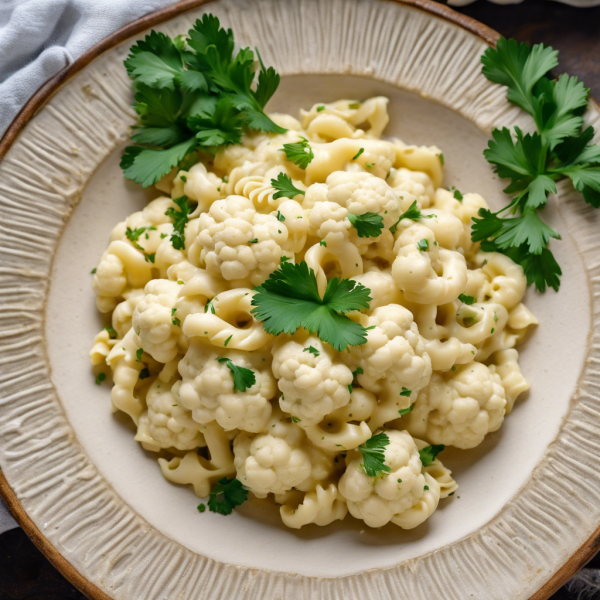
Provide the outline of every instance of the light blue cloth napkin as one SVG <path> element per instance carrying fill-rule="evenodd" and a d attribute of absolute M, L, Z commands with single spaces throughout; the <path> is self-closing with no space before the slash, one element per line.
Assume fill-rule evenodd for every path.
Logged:
<path fill-rule="evenodd" d="M 27 101 L 44 82 L 73 61 L 84 52 L 114 31 L 128 23 L 150 12 L 175 3 L 175 0 L 0 0 L 0 137 Z"/>
<path fill-rule="evenodd" d="M 130 22 L 150 12 L 175 3 L 175 0 L 0 0 L 0 135 L 1 137 L 27 101 L 44 82 L 108 35 Z M 18 526 L 0 499 L 0 534 Z"/>

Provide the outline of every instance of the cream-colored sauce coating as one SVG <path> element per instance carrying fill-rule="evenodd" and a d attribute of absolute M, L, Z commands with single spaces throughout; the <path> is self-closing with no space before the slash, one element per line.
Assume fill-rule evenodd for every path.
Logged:
<path fill-rule="evenodd" d="M 424 522 L 457 485 L 439 460 L 423 467 L 418 450 L 433 443 L 472 449 L 500 427 L 518 395 L 530 387 L 519 369 L 517 346 L 537 320 L 521 302 L 527 285 L 522 268 L 503 255 L 483 252 L 470 239 L 471 218 L 488 205 L 478 193 L 457 193 L 442 188 L 443 154 L 437 147 L 418 147 L 379 139 L 388 121 L 386 98 L 378 97 L 360 103 L 344 100 L 301 112 L 301 122 L 288 115 L 271 115 L 274 121 L 289 131 L 283 134 L 254 133 L 185 171 L 173 172 L 155 186 L 164 194 L 116 226 L 92 280 L 99 311 L 112 316 L 113 340 L 106 329 L 97 334 L 90 355 L 94 368 L 110 367 L 114 384 L 111 395 L 113 409 L 127 413 L 137 426 L 136 441 L 157 454 L 163 475 L 174 483 L 191 484 L 200 498 L 221 478 L 236 476 L 257 498 L 274 497 L 286 526 L 296 528 L 309 524 L 326 525 L 349 514 L 375 528 L 390 522 L 408 530 Z M 321 294 L 332 277 L 351 278 L 371 289 L 370 309 L 350 317 L 369 327 L 367 342 L 341 353 L 302 329 L 292 335 L 270 336 L 251 313 L 253 289 L 278 268 L 283 256 L 294 263 L 304 260 L 315 273 Z M 389 435 L 384 462 L 391 469 L 384 477 L 367 477 L 358 447 L 381 430 Z M 169 239 L 174 223 L 165 213 L 184 194 L 196 206 L 185 228 L 185 250 L 176 250 Z M 373 212 L 382 216 L 384 228 L 378 237 L 359 237 L 347 215 Z M 315 155 L 305 171 L 286 159 L 282 144 L 300 141 L 307 138 Z M 235 389 L 231 371 L 219 356 L 253 371 L 257 382 L 244 392 Z M 304 194 L 278 199 L 271 181 L 284 172 Z M 420 220 L 398 219 L 415 202 L 422 213 Z M 125 233 L 143 227 L 134 243 Z M 460 294 L 474 298 L 472 305 L 460 301 Z"/>

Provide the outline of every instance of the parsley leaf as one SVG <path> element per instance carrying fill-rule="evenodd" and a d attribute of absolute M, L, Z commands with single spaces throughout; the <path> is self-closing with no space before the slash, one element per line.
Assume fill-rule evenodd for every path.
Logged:
<path fill-rule="evenodd" d="M 108 332 L 109 336 L 110 339 L 114 339 L 117 338 L 118 335 L 116 330 L 111 327 L 104 327 L 104 329 Z"/>
<path fill-rule="evenodd" d="M 417 205 L 416 199 L 405 212 L 401 214 L 397 221 L 390 228 L 390 233 L 395 234 L 398 226 L 401 220 L 407 218 L 413 220 L 418 220 L 422 218 L 432 218 L 437 216 L 433 214 L 429 215 L 423 215 Z"/>
<path fill-rule="evenodd" d="M 185 250 L 185 244 L 184 229 L 188 221 L 188 217 L 191 212 L 188 202 L 187 196 L 182 196 L 172 200 L 179 207 L 179 211 L 173 207 L 169 207 L 164 214 L 174 220 L 173 231 L 171 234 L 170 240 L 173 247 L 178 250 Z"/>
<path fill-rule="evenodd" d="M 413 403 L 410 407 L 403 409 L 398 410 L 398 412 L 400 416 L 401 417 L 412 412 L 414 408 L 415 404 Z"/>
<path fill-rule="evenodd" d="M 467 305 L 471 305 L 475 303 L 476 298 L 471 296 L 466 295 L 461 293 L 460 295 L 459 293 L 458 299 L 463 303 Z"/>
<path fill-rule="evenodd" d="M 199 149 L 214 154 L 220 146 L 240 142 L 242 129 L 284 133 L 284 129 L 275 124 L 262 110 L 278 87 L 280 78 L 272 67 L 267 68 L 256 51 L 260 65 L 256 89 L 251 89 L 255 78 L 254 53 L 250 48 L 242 48 L 234 55 L 233 31 L 221 28 L 219 20 L 211 14 L 205 14 L 188 33 L 188 37 L 179 36 L 173 40 L 168 36 L 154 31 L 131 47 L 124 66 L 134 83 L 135 101 L 134 108 L 139 116 L 131 139 L 138 145 L 126 148 L 121 164 L 125 177 L 147 186 L 154 184 L 192 153 Z"/>
<path fill-rule="evenodd" d="M 273 199 L 278 199 L 282 197 L 286 197 L 292 199 L 299 194 L 305 195 L 305 191 L 299 189 L 294 186 L 290 177 L 284 173 L 280 173 L 276 179 L 271 179 L 271 185 L 278 191 L 273 195 Z M 285 218 L 278 212 L 277 218 L 280 220 L 285 220 Z"/>
<path fill-rule="evenodd" d="M 419 454 L 421 462 L 424 467 L 431 465 L 436 458 L 439 453 L 445 449 L 445 445 L 431 445 L 419 450 Z"/>
<path fill-rule="evenodd" d="M 364 153 L 365 150 L 362 146 L 358 151 L 355 156 L 352 157 L 352 159 L 353 161 L 357 159 Z"/>
<path fill-rule="evenodd" d="M 175 89 L 175 82 L 184 72 L 181 54 L 169 36 L 152 30 L 145 40 L 140 40 L 130 48 L 130 54 L 124 63 L 130 77 L 150 87 Z"/>
<path fill-rule="evenodd" d="M 424 238 L 419 241 L 418 241 L 416 245 L 417 247 L 420 251 L 428 251 L 429 249 L 429 240 L 426 238 Z"/>
<path fill-rule="evenodd" d="M 402 390 L 399 394 L 400 396 L 409 397 L 411 396 L 412 391 L 407 388 L 403 386 L 402 389 Z"/>
<path fill-rule="evenodd" d="M 383 226 L 383 217 L 377 213 L 371 212 L 367 212 L 361 215 L 350 213 L 347 216 L 350 222 L 356 229 L 359 237 L 377 237 L 382 234 Z"/>
<path fill-rule="evenodd" d="M 252 313 L 257 319 L 262 320 L 265 331 L 274 335 L 282 333 L 293 334 L 298 328 L 303 327 L 311 333 L 316 333 L 321 340 L 328 343 L 338 351 L 342 351 L 349 345 L 360 345 L 366 343 L 367 335 L 364 327 L 345 316 L 347 312 L 368 308 L 371 300 L 369 289 L 352 280 L 334 278 L 328 282 L 323 298 L 319 295 L 316 277 L 313 270 L 309 268 L 305 261 L 296 264 L 287 262 L 281 263 L 280 268 L 272 273 L 266 281 L 255 289 L 256 293 L 252 299 Z"/>
<path fill-rule="evenodd" d="M 385 459 L 384 448 L 389 445 L 389 438 L 387 434 L 383 432 L 373 436 L 363 444 L 358 447 L 363 457 L 363 462 L 362 466 L 367 476 L 374 477 L 383 476 L 391 471 L 390 467 L 384 464 Z"/>
<path fill-rule="evenodd" d="M 528 284 L 534 284 L 540 292 L 549 287 L 559 290 L 561 270 L 547 246 L 551 238 L 560 239 L 559 234 L 542 221 L 538 212 L 547 202 L 548 195 L 557 193 L 556 181 L 564 177 L 569 177 L 586 202 L 600 209 L 600 146 L 588 145 L 593 136 L 593 127 L 582 131 L 583 122 L 582 115 L 587 105 L 589 90 L 576 78 L 564 74 L 555 79 L 547 77 L 548 71 L 558 65 L 557 51 L 542 45 L 530 47 L 526 44 L 500 38 L 496 48 L 488 48 L 482 57 L 483 73 L 491 81 L 507 86 L 507 99 L 527 111 L 533 118 L 538 131 L 525 135 L 518 127 L 514 127 L 514 138 L 508 128 L 494 129 L 487 149 L 483 153 L 500 177 L 510 179 L 510 183 L 504 191 L 514 197 L 505 210 L 510 209 L 510 216 L 502 217 L 488 210 L 480 210 L 472 228 L 472 241 L 481 241 L 482 250 L 500 252 L 509 256 L 524 268 Z"/>
<path fill-rule="evenodd" d="M 151 149 L 138 146 L 132 146 L 126 147 L 120 163 L 125 177 L 141 184 L 144 188 L 155 184 L 163 177 L 188 154 L 193 151 L 196 146 L 195 139 L 188 140 L 166 149 Z"/>
<path fill-rule="evenodd" d="M 241 392 L 245 392 L 249 388 L 256 384 L 256 378 L 254 372 L 250 369 L 237 366 L 227 357 L 218 357 L 216 360 L 220 363 L 225 363 L 231 372 L 233 377 L 234 390 L 237 390 Z"/>
<path fill-rule="evenodd" d="M 304 347 L 303 352 L 308 352 L 316 357 L 320 356 L 320 351 L 311 345 L 307 348 L 305 348 Z"/>
<path fill-rule="evenodd" d="M 300 136 L 302 141 L 284 144 L 281 150 L 285 153 L 287 160 L 292 162 L 302 169 L 305 170 L 314 157 L 313 151 L 306 138 Z"/>
<path fill-rule="evenodd" d="M 234 508 L 244 503 L 248 498 L 248 492 L 237 478 L 229 479 L 225 477 L 217 481 L 219 482 L 212 487 L 208 502 L 208 507 L 210 511 L 225 515 L 231 514 Z"/>
<path fill-rule="evenodd" d="M 97 385 L 101 385 L 102 383 L 106 378 L 106 374 L 102 372 L 101 372 L 96 376 L 95 380 L 95 384 Z"/>

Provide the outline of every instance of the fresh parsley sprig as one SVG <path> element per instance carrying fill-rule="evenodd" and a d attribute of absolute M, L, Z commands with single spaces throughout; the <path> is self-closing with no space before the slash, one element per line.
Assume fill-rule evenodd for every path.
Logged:
<path fill-rule="evenodd" d="M 314 334 L 340 352 L 350 345 L 360 345 L 365 343 L 367 339 L 366 329 L 346 316 L 347 312 L 369 308 L 370 290 L 361 284 L 349 279 L 332 278 L 328 283 L 322 299 L 319 294 L 316 276 L 304 260 L 298 264 L 283 262 L 278 270 L 272 272 L 267 280 L 255 289 L 256 293 L 252 299 L 252 313 L 257 319 L 263 321 L 264 330 L 274 335 L 283 333 L 292 334 L 301 327 Z"/>
<path fill-rule="evenodd" d="M 313 151 L 307 139 L 301 136 L 300 135 L 301 140 L 298 142 L 284 144 L 282 149 L 280 151 L 284 152 L 288 161 L 292 162 L 302 169 L 305 170 L 314 157 Z"/>
<path fill-rule="evenodd" d="M 209 498 L 208 503 L 209 510 L 223 515 L 231 514 L 234 508 L 244 503 L 248 498 L 248 491 L 237 478 L 229 479 L 225 477 L 217 481 L 219 482 L 212 487 Z"/>
<path fill-rule="evenodd" d="M 383 217 L 377 213 L 371 212 L 367 212 L 363 214 L 359 214 L 349 213 L 347 216 L 350 222 L 355 228 L 359 237 L 377 237 L 382 234 L 383 226 Z"/>
<path fill-rule="evenodd" d="M 220 363 L 225 363 L 231 372 L 232 373 L 234 389 L 244 393 L 249 388 L 256 384 L 256 378 L 254 372 L 250 369 L 238 366 L 233 363 L 232 360 L 226 357 L 218 357 L 216 360 Z M 229 340 L 227 340 L 226 345 Z"/>
<path fill-rule="evenodd" d="M 185 238 L 184 233 L 185 225 L 187 224 L 189 215 L 192 211 L 189 205 L 187 196 L 182 196 L 172 200 L 178 206 L 179 210 L 178 210 L 173 207 L 169 207 L 165 213 L 165 215 L 173 219 L 174 223 L 172 232 L 170 238 L 172 245 L 175 249 L 181 250 L 185 250 Z"/>
<path fill-rule="evenodd" d="M 386 433 L 382 432 L 373 436 L 363 444 L 358 447 L 362 455 L 363 459 L 362 467 L 365 473 L 370 477 L 384 476 L 391 471 L 390 467 L 384 464 L 385 458 L 384 450 L 390 443 L 389 437 Z"/>
<path fill-rule="evenodd" d="M 273 195 L 273 199 L 277 199 L 284 197 L 292 199 L 298 194 L 305 195 L 305 191 L 299 189 L 295 187 L 290 177 L 283 173 L 279 173 L 278 177 L 271 179 L 271 185 L 278 191 Z M 285 220 L 285 217 L 279 218 L 282 216 L 278 211 L 278 220 Z"/>
<path fill-rule="evenodd" d="M 504 191 L 513 196 L 512 201 L 498 213 L 480 208 L 479 218 L 473 218 L 472 240 L 481 242 L 482 250 L 503 252 L 523 267 L 529 284 L 534 284 L 540 292 L 549 287 L 558 290 L 562 271 L 548 247 L 550 238 L 560 239 L 559 233 L 542 221 L 538 212 L 547 204 L 548 194 L 557 192 L 556 181 L 568 177 L 587 202 L 596 208 L 600 208 L 600 146 L 590 144 L 594 131 L 591 126 L 583 131 L 583 113 L 587 105 L 589 90 L 575 77 L 564 74 L 553 80 L 547 76 L 549 71 L 558 65 L 558 52 L 542 44 L 532 46 L 500 37 L 496 48 L 488 48 L 482 57 L 483 73 L 489 80 L 507 87 L 507 99 L 532 115 L 537 131 L 531 134 L 524 134 L 518 127 L 514 128 L 514 137 L 507 128 L 494 129 L 487 149 L 483 153 L 500 177 L 511 180 Z M 507 216 L 499 216 L 507 210 Z"/>
<path fill-rule="evenodd" d="M 401 220 L 406 218 L 413 220 L 418 220 L 422 218 L 433 218 L 437 216 L 435 214 L 427 215 L 422 214 L 421 210 L 417 207 L 417 201 L 415 200 L 405 212 L 401 214 L 397 221 L 390 227 L 390 233 L 395 234 L 398 226 Z"/>
<path fill-rule="evenodd" d="M 154 31 L 131 47 L 125 66 L 134 84 L 135 103 L 133 107 L 139 117 L 131 139 L 137 144 L 126 148 L 121 163 L 125 177 L 147 186 L 154 184 L 197 149 L 213 154 L 223 145 L 239 143 L 243 129 L 282 133 L 287 131 L 274 123 L 262 110 L 278 87 L 280 77 L 272 67 L 266 68 L 257 50 L 256 54 L 260 65 L 257 87 L 252 89 L 255 73 L 255 54 L 250 48 L 241 48 L 234 56 L 234 38 L 231 29 L 221 28 L 218 18 L 206 13 L 190 30 L 187 38 L 180 36 L 174 40 L 165 34 Z"/>
<path fill-rule="evenodd" d="M 445 449 L 445 445 L 435 445 L 427 446 L 420 450 L 419 451 L 419 455 L 423 466 L 426 467 L 432 464 L 436 458 L 439 453 Z"/>

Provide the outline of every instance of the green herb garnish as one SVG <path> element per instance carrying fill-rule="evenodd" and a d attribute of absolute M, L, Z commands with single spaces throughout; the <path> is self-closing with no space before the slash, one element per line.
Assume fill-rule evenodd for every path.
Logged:
<path fill-rule="evenodd" d="M 218 482 L 211 490 L 208 502 L 209 510 L 223 515 L 227 515 L 231 513 L 235 507 L 239 506 L 248 499 L 248 492 L 237 478 L 228 479 L 226 477 L 219 480 Z"/>
<path fill-rule="evenodd" d="M 271 179 L 271 185 L 278 191 L 273 195 L 273 199 L 277 199 L 284 197 L 293 199 L 297 194 L 305 195 L 305 191 L 299 189 L 294 186 L 290 177 L 284 173 L 280 173 L 276 179 Z M 278 220 L 285 220 L 285 216 L 283 219 L 279 219 L 280 214 L 278 210 Z"/>
<path fill-rule="evenodd" d="M 361 215 L 350 213 L 347 216 L 350 222 L 355 228 L 359 237 L 378 237 L 381 233 L 383 229 L 383 217 L 377 213 L 371 212 L 367 212 Z"/>
<path fill-rule="evenodd" d="M 255 56 L 251 48 L 242 48 L 234 55 L 234 39 L 232 31 L 221 28 L 218 18 L 206 13 L 188 33 L 188 38 L 179 37 L 173 40 L 165 34 L 154 31 L 131 47 L 125 66 L 134 83 L 135 102 L 134 109 L 138 115 L 138 122 L 131 139 L 138 145 L 127 147 L 121 161 L 124 176 L 147 187 L 156 183 L 190 154 L 199 149 L 214 154 L 219 147 L 240 142 L 243 129 L 282 133 L 286 130 L 276 125 L 262 110 L 277 88 L 280 78 L 272 67 L 266 68 L 257 52 L 260 66 L 257 87 L 253 89 Z"/>
<path fill-rule="evenodd" d="M 274 335 L 282 333 L 292 334 L 302 326 L 338 351 L 342 351 L 349 345 L 360 345 L 366 343 L 366 328 L 344 316 L 347 312 L 368 308 L 371 299 L 369 289 L 353 280 L 333 278 L 328 282 L 323 299 L 319 295 L 316 277 L 313 270 L 309 268 L 304 260 L 298 264 L 281 263 L 279 269 L 271 273 L 268 279 L 255 289 L 256 293 L 252 299 L 252 314 L 263 323 L 264 330 Z"/>
<path fill-rule="evenodd" d="M 383 476 L 391 471 L 390 467 L 384 464 L 385 459 L 384 448 L 389 445 L 389 438 L 387 434 L 383 432 L 373 436 L 363 444 L 358 447 L 363 457 L 363 464 L 361 465 L 367 475 L 371 477 Z"/>
<path fill-rule="evenodd" d="M 237 366 L 227 357 L 218 357 L 216 360 L 220 363 L 225 363 L 231 372 L 233 378 L 234 390 L 237 390 L 241 392 L 245 392 L 249 388 L 256 384 L 256 378 L 254 372 L 250 369 Z"/>

